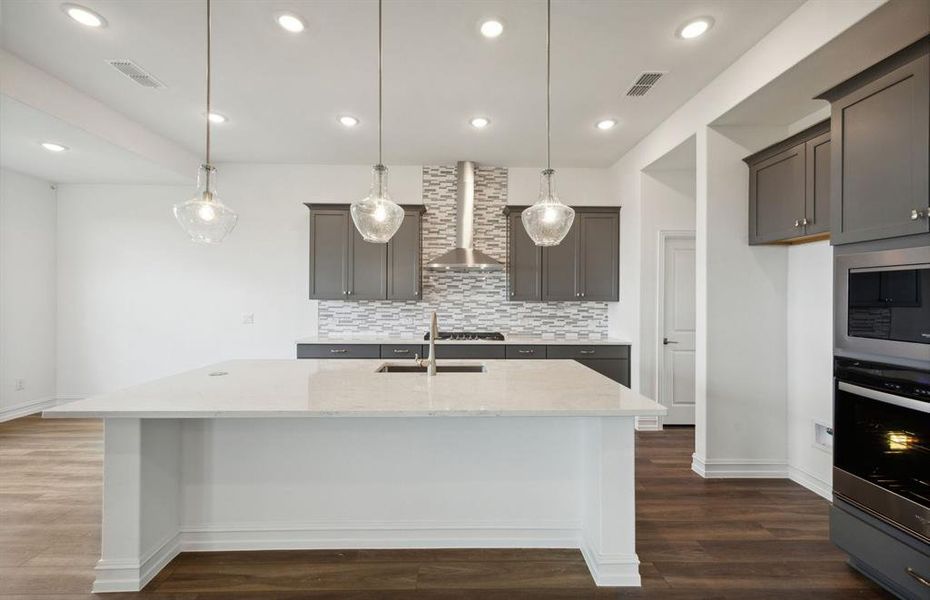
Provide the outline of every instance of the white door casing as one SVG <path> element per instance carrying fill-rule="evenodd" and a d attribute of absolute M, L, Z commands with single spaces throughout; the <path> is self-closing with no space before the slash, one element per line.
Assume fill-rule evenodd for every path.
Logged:
<path fill-rule="evenodd" d="M 662 419 L 662 424 L 693 425 L 695 409 L 695 244 L 693 231 L 659 231 L 659 262 L 657 306 L 657 378 L 658 402 L 668 408 L 668 415 Z"/>

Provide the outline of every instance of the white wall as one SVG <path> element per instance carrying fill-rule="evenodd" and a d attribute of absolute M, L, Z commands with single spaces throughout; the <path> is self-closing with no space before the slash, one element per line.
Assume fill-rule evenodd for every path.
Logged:
<path fill-rule="evenodd" d="M 654 400 L 657 394 L 656 377 L 658 340 L 662 335 L 658 321 L 660 312 L 658 307 L 659 237 L 660 231 L 695 231 L 695 171 L 690 169 L 643 172 L 641 184 L 642 202 L 641 276 L 640 281 L 641 290 L 640 383 L 640 392 Z"/>
<path fill-rule="evenodd" d="M 218 166 L 218 195 L 241 214 L 237 228 L 221 245 L 203 246 L 190 243 L 171 216 L 171 205 L 192 195 L 192 186 L 63 185 L 59 187 L 59 394 L 85 397 L 225 359 L 254 357 L 293 358 L 296 338 L 317 332 L 317 302 L 308 300 L 308 235 L 306 202 L 350 203 L 368 192 L 370 166 L 265 165 L 228 164 Z M 562 194 L 573 203 L 598 204 L 617 203 L 604 169 L 568 169 L 559 172 Z M 390 191 L 395 202 L 422 203 L 422 174 L 419 165 L 390 168 Z M 536 201 L 539 170 L 524 169 L 517 172 L 510 198 L 533 191 L 526 201 Z M 254 325 L 242 325 L 242 315 L 254 312 Z"/>
<path fill-rule="evenodd" d="M 57 219 L 56 194 L 48 182 L 7 170 L 0 170 L 0 421 L 32 412 L 55 401 L 56 299 L 56 225 Z M 23 390 L 16 390 L 16 380 L 23 380 Z"/>
<path fill-rule="evenodd" d="M 814 445 L 814 421 L 832 426 L 832 396 L 833 392 L 832 361 L 833 342 L 832 249 L 827 240 L 815 243 L 792 246 L 787 249 L 788 259 L 787 284 L 787 433 L 789 473 L 792 478 L 828 498 L 832 489 L 832 453 Z"/>

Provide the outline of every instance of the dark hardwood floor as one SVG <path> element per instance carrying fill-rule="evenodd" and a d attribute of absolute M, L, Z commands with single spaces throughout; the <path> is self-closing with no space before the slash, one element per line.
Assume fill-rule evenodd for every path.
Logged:
<path fill-rule="evenodd" d="M 141 594 L 106 594 L 98 598 L 160 600 L 298 600 L 425 600 L 551 600 L 625 598 L 685 599 L 890 598 L 845 564 L 845 556 L 828 542 L 827 501 L 786 480 L 703 480 L 689 470 L 694 437 L 691 429 L 673 429 L 662 432 L 637 434 L 637 546 L 643 578 L 642 589 L 596 589 L 578 550 L 305 551 L 204 553 L 179 555 Z M 0 424 L 0 600 L 75 600 L 96 597 L 89 593 L 99 552 L 102 439 L 100 422 L 88 420 L 47 420 L 31 417 Z"/>

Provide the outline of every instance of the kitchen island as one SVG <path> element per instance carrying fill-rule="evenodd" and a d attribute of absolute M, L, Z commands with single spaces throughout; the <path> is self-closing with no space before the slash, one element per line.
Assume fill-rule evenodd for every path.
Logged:
<path fill-rule="evenodd" d="M 634 417 L 665 415 L 664 407 L 573 361 L 496 360 L 440 362 L 480 370 L 427 376 L 421 373 L 379 372 L 387 362 L 379 359 L 335 360 L 234 360 L 46 410 L 45 417 L 89 417 L 105 419 L 103 542 L 94 592 L 138 591 L 179 553 L 184 551 L 344 548 L 580 548 L 597 585 L 634 587 L 640 583 L 634 533 Z"/>

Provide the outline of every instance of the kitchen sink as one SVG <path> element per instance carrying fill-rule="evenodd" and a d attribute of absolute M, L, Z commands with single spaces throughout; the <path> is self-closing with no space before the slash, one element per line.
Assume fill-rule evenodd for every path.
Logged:
<path fill-rule="evenodd" d="M 428 367 L 410 364 L 399 364 L 387 363 L 380 366 L 376 372 L 381 373 L 426 373 Z M 439 364 L 436 368 L 437 374 L 442 373 L 482 373 L 487 371 L 485 365 L 445 365 Z"/>

